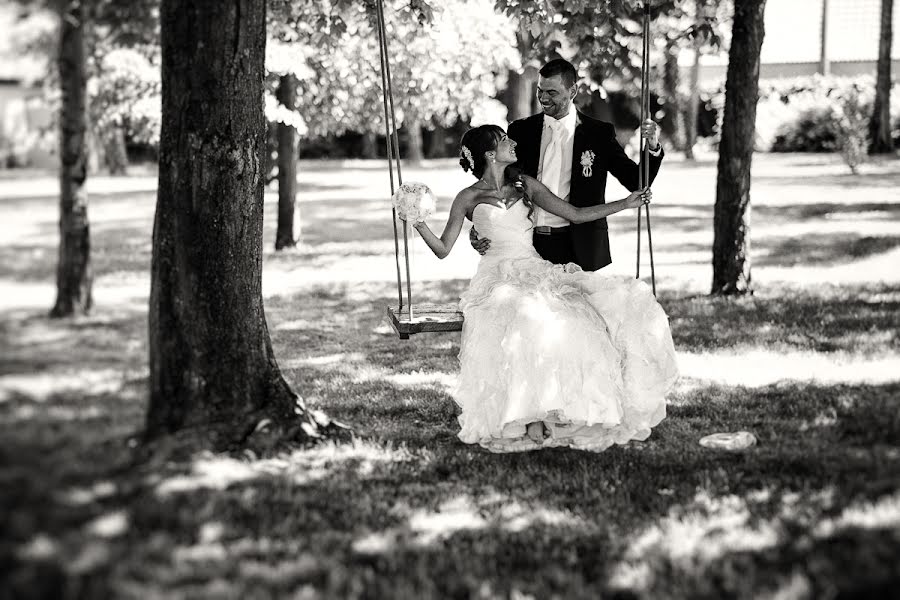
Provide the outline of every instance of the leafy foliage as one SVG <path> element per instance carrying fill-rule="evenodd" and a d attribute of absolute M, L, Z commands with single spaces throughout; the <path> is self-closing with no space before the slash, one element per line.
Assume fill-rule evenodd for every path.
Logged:
<path fill-rule="evenodd" d="M 386 3 L 385 14 L 392 82 L 398 124 L 411 123 L 451 125 L 459 118 L 469 118 L 499 92 L 504 82 L 503 73 L 520 65 L 514 37 L 516 27 L 509 18 L 496 13 L 490 0 L 451 0 L 434 9 L 424 3 L 405 0 L 391 0 Z M 275 75 L 291 69 L 299 79 L 297 109 L 313 135 L 335 134 L 348 131 L 384 133 L 382 92 L 378 39 L 370 4 L 341 1 L 324 2 L 274 3 L 272 35 L 277 41 L 267 62 Z"/>
<path fill-rule="evenodd" d="M 571 59 L 587 79 L 592 90 L 608 87 L 622 87 L 635 93 L 640 85 L 642 43 L 641 38 L 644 1 L 638 0 L 607 0 L 599 2 L 586 0 L 496 0 L 497 8 L 518 19 L 521 28 L 534 41 L 525 58 L 542 61 L 559 54 Z M 661 63 L 661 53 L 674 43 L 684 46 L 693 45 L 699 40 L 703 45 L 718 46 L 722 34 L 719 27 L 725 16 L 722 10 L 725 4 L 717 0 L 654 0 L 649 3 L 651 15 L 651 64 Z"/>
<path fill-rule="evenodd" d="M 151 62 L 144 54 L 130 48 L 115 48 L 102 55 L 97 62 L 93 84 L 94 91 L 91 97 L 91 111 L 95 118 L 95 123 L 99 128 L 118 127 L 124 130 L 130 140 L 155 146 L 158 142 L 161 120 L 161 88 L 159 67 Z"/>

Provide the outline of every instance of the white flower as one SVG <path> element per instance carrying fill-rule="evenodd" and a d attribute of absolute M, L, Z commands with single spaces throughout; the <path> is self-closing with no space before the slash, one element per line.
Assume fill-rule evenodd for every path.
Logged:
<path fill-rule="evenodd" d="M 416 182 L 407 182 L 402 184 L 392 197 L 392 202 L 399 218 L 406 221 L 417 223 L 425 220 L 435 209 L 435 197 L 431 190 L 425 184 Z"/>
<path fill-rule="evenodd" d="M 592 177 L 592 166 L 594 162 L 595 158 L 595 153 L 591 150 L 587 150 L 582 153 L 580 163 L 583 168 L 583 177 Z"/>

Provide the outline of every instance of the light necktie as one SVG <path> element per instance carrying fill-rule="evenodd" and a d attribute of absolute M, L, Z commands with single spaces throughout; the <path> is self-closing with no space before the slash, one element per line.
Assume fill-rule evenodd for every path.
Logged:
<path fill-rule="evenodd" d="M 541 175 L 541 182 L 551 191 L 558 196 L 562 163 L 562 139 L 563 133 L 562 126 L 562 122 L 551 118 L 547 116 L 546 120 L 549 126 L 551 135 L 551 139 L 545 151 Z"/>

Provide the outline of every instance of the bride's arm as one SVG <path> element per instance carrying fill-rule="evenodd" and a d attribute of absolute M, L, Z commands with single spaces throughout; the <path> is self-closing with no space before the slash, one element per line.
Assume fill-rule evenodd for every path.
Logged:
<path fill-rule="evenodd" d="M 454 200 L 450 210 L 448 221 L 440 238 L 435 235 L 424 221 L 415 223 L 415 228 L 429 247 L 438 258 L 442 259 L 447 256 L 458 238 L 466 213 L 471 196 L 472 195 L 465 190 L 460 192 Z"/>
<path fill-rule="evenodd" d="M 522 178 L 526 186 L 530 198 L 536 205 L 549 212 L 565 219 L 573 223 L 582 223 L 601 219 L 626 209 L 637 208 L 650 199 L 650 190 L 632 192 L 629 196 L 624 199 L 588 207 L 576 207 L 562 200 L 547 188 L 543 183 L 532 177 L 523 174 Z"/>

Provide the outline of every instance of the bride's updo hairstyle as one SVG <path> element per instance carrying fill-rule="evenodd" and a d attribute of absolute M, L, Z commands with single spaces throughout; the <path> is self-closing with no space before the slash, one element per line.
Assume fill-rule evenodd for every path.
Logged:
<path fill-rule="evenodd" d="M 464 171 L 471 171 L 476 178 L 482 178 L 487 165 L 485 153 L 496 149 L 497 145 L 505 133 L 503 129 L 495 125 L 484 125 L 467 130 L 461 141 L 461 153 L 460 164 Z"/>
<path fill-rule="evenodd" d="M 462 136 L 460 153 L 461 157 L 459 163 L 465 172 L 471 171 L 475 177 L 480 179 L 483 175 L 487 166 L 486 153 L 495 150 L 500 141 L 506 133 L 502 128 L 496 125 L 487 124 L 470 129 Z M 504 173 L 504 179 L 506 183 L 510 183 L 523 192 L 523 202 L 529 209 L 528 216 L 530 220 L 535 210 L 521 177 L 521 170 L 513 165 L 508 165 Z"/>

